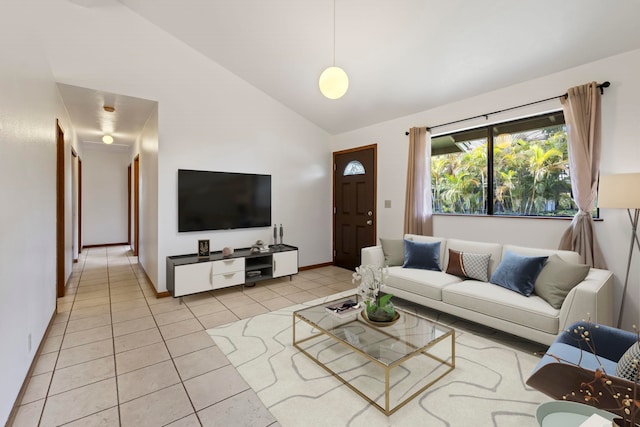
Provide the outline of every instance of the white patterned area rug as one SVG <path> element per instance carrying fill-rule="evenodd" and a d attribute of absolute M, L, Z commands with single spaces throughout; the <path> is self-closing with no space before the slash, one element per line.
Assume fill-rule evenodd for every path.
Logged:
<path fill-rule="evenodd" d="M 390 416 L 386 416 L 322 368 L 292 345 L 292 311 L 353 293 L 347 292 L 214 328 L 207 331 L 218 346 L 283 427 L 320 426 L 470 426 L 533 427 L 538 425 L 534 418 L 537 406 L 550 398 L 526 386 L 525 381 L 540 358 L 530 353 L 518 350 L 491 339 L 456 328 L 455 369 Z M 384 395 L 374 390 L 383 390 L 384 373 L 361 356 L 345 355 L 343 344 L 317 344 L 321 338 L 306 342 L 305 349 L 331 361 L 334 369 L 350 382 L 373 392 L 373 401 L 384 402 Z M 420 383 L 437 369 L 431 366 L 427 357 L 420 356 L 413 359 L 420 360 L 397 369 L 396 374 L 411 386 Z M 296 333 L 308 334 L 312 330 L 303 323 L 297 323 Z M 403 389 L 397 397 L 403 399 L 412 393 Z"/>

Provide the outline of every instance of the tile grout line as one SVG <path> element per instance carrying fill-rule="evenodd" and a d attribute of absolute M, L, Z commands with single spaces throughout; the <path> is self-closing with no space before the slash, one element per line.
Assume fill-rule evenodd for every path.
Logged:
<path fill-rule="evenodd" d="M 155 315 L 151 309 L 151 307 L 149 304 L 147 296 L 143 293 L 144 298 L 150 312 L 159 334 L 166 349 L 172 364 L 178 377 L 180 383 L 186 395 L 193 410 L 193 415 L 195 415 L 198 422 L 202 427 L 202 423 L 196 409 L 191 397 L 188 392 L 181 376 L 175 362 L 174 357 L 170 350 L 157 322 Z M 170 387 L 177 385 L 178 384 L 173 384 L 158 390 L 156 390 L 147 394 L 148 395 Z M 136 274 L 136 279 L 140 288 L 141 288 L 140 280 Z M 131 264 L 131 257 L 127 256 L 130 266 Z M 178 419 L 186 418 L 191 415 L 190 413 L 184 417 Z M 166 424 L 170 424 L 178 420 L 173 420 Z M 189 308 L 189 312 L 193 315 L 193 314 Z M 143 397 L 139 396 L 138 398 Z"/>
<path fill-rule="evenodd" d="M 125 251 L 119 251 L 118 254 L 111 254 L 108 248 L 104 248 L 104 261 L 106 265 L 105 269 L 107 278 L 106 283 L 109 307 L 109 324 L 111 332 L 111 342 L 113 354 L 112 359 L 114 366 L 114 375 L 116 391 L 116 403 L 118 414 L 118 418 L 120 425 L 122 422 L 121 405 L 119 400 L 120 396 L 118 385 L 118 369 L 116 357 L 117 356 L 115 342 L 115 337 L 114 320 L 113 315 L 114 313 L 112 304 L 113 304 L 112 298 L 117 295 L 135 291 L 125 290 L 116 294 L 112 294 L 112 272 L 116 282 L 132 280 L 122 277 L 132 273 L 137 285 L 137 290 L 141 292 L 142 296 L 145 300 L 145 307 L 149 310 L 156 328 L 158 332 L 176 373 L 178 377 L 179 382 L 182 386 L 188 398 L 193 411 L 192 413 L 168 423 L 172 423 L 181 419 L 190 417 L 191 415 L 195 415 L 195 417 L 201 425 L 200 416 L 196 410 L 194 403 L 185 385 L 185 381 L 179 371 L 176 362 L 176 358 L 197 352 L 203 349 L 194 350 L 176 357 L 169 351 L 169 347 L 166 339 L 160 328 L 150 301 L 154 296 L 153 294 L 148 295 L 143 291 L 141 280 L 146 280 L 144 277 L 138 274 L 138 270 L 134 268 L 133 261 L 139 264 L 139 260 L 136 260 L 131 254 L 130 249 Z M 81 263 L 73 273 L 79 274 L 77 283 L 72 301 L 70 305 L 67 317 L 64 323 L 64 328 L 60 344 L 57 350 L 56 358 L 49 382 L 44 400 L 43 406 L 40 412 L 38 420 L 39 424 L 42 423 L 45 408 L 49 398 L 53 379 L 58 370 L 67 368 L 87 362 L 81 362 L 67 366 L 64 368 L 58 368 L 59 360 L 61 356 L 62 346 L 69 334 L 68 329 L 74 310 L 80 310 L 86 307 L 76 307 L 77 299 L 79 291 L 86 289 L 88 285 L 83 283 L 83 279 L 87 273 L 86 269 L 94 254 L 90 254 L 90 252 L 96 252 L 89 250 L 82 255 L 83 259 Z M 220 299 L 218 299 L 214 293 L 207 292 L 209 298 L 213 301 L 215 301 L 225 308 L 225 310 L 240 320 L 252 317 L 240 317 Z M 337 282 L 343 281 L 343 279 L 336 279 L 334 274 L 326 274 L 319 273 L 318 277 L 306 279 L 303 280 L 317 283 L 318 288 L 322 286 L 324 287 L 329 286 L 315 281 L 317 280 L 325 280 L 330 277 Z M 236 295 L 247 297 L 263 309 L 267 310 L 267 313 L 274 311 L 262 304 L 263 303 L 250 294 L 253 292 L 245 293 L 243 289 Z M 195 314 L 191 306 L 187 301 L 184 305 L 191 315 L 198 323 L 204 332 L 208 330 L 203 323 L 199 316 Z M 283 298 L 287 300 L 293 305 L 301 304 L 288 299 L 286 295 L 282 295 L 272 289 L 271 290 L 267 284 L 264 289 L 275 293 L 275 298 Z M 250 387 L 242 391 L 231 396 L 226 397 L 222 400 L 202 408 L 203 410 L 211 407 L 238 395 L 251 389 Z M 103 411 L 114 408 L 112 406 L 90 414 L 85 414 L 79 418 L 74 420 L 66 421 L 65 424 L 89 417 Z M 176 383 L 169 386 L 153 391 L 130 400 L 132 401 L 176 385 L 179 383 Z M 98 380 L 55 394 L 57 395 L 101 381 L 103 380 Z M 100 257 L 96 257 L 96 271 L 99 271 L 103 268 L 101 264 L 103 262 Z M 92 275 L 85 280 L 93 282 L 91 284 L 99 284 L 100 279 L 97 279 Z M 203 331 L 194 331 L 196 332 L 182 333 L 170 339 L 179 338 L 194 333 L 201 332 Z M 188 379 L 196 378 L 214 371 L 222 367 L 218 367 Z M 165 361 L 156 363 L 133 370 L 132 372 L 165 362 Z M 300 292 L 305 292 L 313 294 L 310 289 L 298 288 Z M 167 323 L 165 326 L 174 324 L 192 319 L 184 319 L 184 320 Z M 233 366 L 225 354 L 226 364 L 223 366 Z M 114 257 L 119 258 L 123 258 L 124 263 L 120 264 Z M 211 347 L 216 347 L 215 341 L 214 343 L 212 339 Z M 158 315 L 170 312 L 175 310 L 170 310 L 166 312 L 158 313 Z M 256 292 L 256 297 L 263 294 L 259 292 Z M 277 420 L 273 423 L 269 424 L 269 426 L 277 424 Z M 135 333 L 139 331 L 138 331 L 122 335 L 124 336 Z M 93 328 L 88 328 L 75 332 L 80 332 L 84 330 L 92 329 Z M 118 302 L 125 302 L 129 299 L 124 299 Z M 86 344 L 81 344 L 70 348 L 78 347 Z M 291 285 L 297 288 L 294 282 L 289 285 Z M 99 314 L 90 316 L 88 317 L 100 316 Z M 91 359 L 94 360 L 101 359 L 101 356 L 96 359 Z M 96 273 L 96 277 L 100 276 Z M 143 330 L 151 330 L 151 328 Z M 85 300 L 92 300 L 89 298 Z M 265 407 L 268 412 L 270 411 Z M 85 308 L 91 308 L 91 306 Z M 148 344 L 149 346 L 154 344 Z"/>
<path fill-rule="evenodd" d="M 107 285 L 109 302 L 109 306 L 111 306 L 111 297 L 110 286 L 109 271 L 108 252 L 108 248 L 105 247 L 105 257 L 107 265 L 106 267 L 107 271 Z M 121 426 L 119 410 L 118 399 L 117 376 L 116 372 L 115 357 L 115 348 L 114 350 L 113 358 L 114 368 L 114 379 L 116 383 L 116 405 L 118 408 L 118 421 Z M 112 406 L 108 408 L 102 409 L 93 413 L 87 414 L 74 420 L 70 420 L 62 425 L 78 421 L 96 414 L 103 411 L 113 408 Z M 111 307 L 109 307 L 109 311 L 110 323 L 112 331 L 112 336 L 111 338 L 113 347 L 114 338 L 113 335 Z M 94 384 L 103 380 L 92 382 L 76 388 L 80 388 L 90 384 Z M 109 357 L 108 355 L 103 358 Z M 94 248 L 88 249 L 90 250 Z M 84 273 L 84 266 L 83 271 Z"/>
<path fill-rule="evenodd" d="M 61 425 L 67 425 L 78 421 L 101 412 L 111 408 L 107 408 L 96 412 L 84 415 L 78 418 L 62 423 Z M 91 382 L 78 387 L 73 388 L 53 395 L 54 396 L 68 392 L 72 390 L 84 387 L 88 385 L 95 384 L 104 380 L 100 380 Z M 85 257 L 85 262 L 83 265 L 81 276 L 82 278 L 82 273 L 84 273 L 84 268 L 88 254 Z M 68 317 L 67 322 L 70 320 L 70 316 L 73 309 L 73 304 L 70 312 L 69 319 Z M 78 365 L 84 363 L 88 362 L 82 362 L 77 364 L 71 365 L 69 367 Z M 79 279 L 78 288 L 79 288 L 81 284 L 81 278 Z M 49 396 L 49 392 L 47 392 L 47 399 Z M 108 279 L 108 270 L 107 272 L 107 281 Z M 106 358 L 110 356 L 106 356 L 102 358 Z M 74 297 L 74 304 L 75 302 L 75 296 Z M 87 250 L 91 252 L 91 249 Z M 74 348 L 73 346 L 68 348 Z M 101 358 L 96 359 L 91 360 L 97 360 Z M 66 369 L 66 367 L 60 369 Z M 60 352 L 63 350 L 61 348 Z M 77 295 L 77 291 L 75 295 Z"/>
<path fill-rule="evenodd" d="M 116 359 L 115 337 L 113 323 L 113 314 L 111 296 L 111 280 L 109 272 L 109 252 L 107 247 L 106 250 L 107 276 L 108 291 L 109 297 L 109 311 L 112 340 L 113 357 L 114 371 L 115 387 L 116 395 L 116 404 L 117 408 L 118 420 L 119 425 L 122 425 L 122 421 L 120 404 L 120 400 L 118 382 L 118 371 Z"/>
<path fill-rule="evenodd" d="M 62 349 L 62 345 L 67 334 L 67 330 L 73 308 L 77 295 L 77 291 L 80 285 L 85 264 L 87 255 L 85 253 L 84 258 L 82 264 L 82 268 L 80 268 L 80 277 L 78 277 L 78 284 L 75 290 L 73 300 L 67 318 L 64 323 L 65 324 L 60 345 L 57 350 L 56 359 L 51 372 L 51 376 L 44 399 L 44 401 L 38 419 L 38 425 L 42 424 L 42 418 L 44 414 L 45 408 L 50 395 L 49 393 L 51 388 L 52 383 L 54 378 Z M 56 300 L 56 316 L 58 315 L 57 308 L 57 297 Z M 48 339 L 51 337 L 46 336 L 44 339 Z M 72 276 L 74 271 L 72 266 Z M 42 357 L 38 354 L 38 358 Z M 31 381 L 32 376 L 28 381 Z"/>

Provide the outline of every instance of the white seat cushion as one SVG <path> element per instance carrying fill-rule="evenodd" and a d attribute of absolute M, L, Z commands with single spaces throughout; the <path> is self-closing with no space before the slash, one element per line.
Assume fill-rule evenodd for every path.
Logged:
<path fill-rule="evenodd" d="M 403 268 L 399 267 L 389 267 L 389 276 L 385 279 L 385 283 L 390 286 L 410 292 L 432 299 L 442 301 L 442 288 L 454 283 L 462 282 L 461 278 L 438 271 L 408 268 Z"/>
<path fill-rule="evenodd" d="M 449 304 L 484 314 L 521 325 L 528 326 L 534 329 L 550 333 L 558 333 L 559 327 L 559 310 L 555 309 L 540 297 L 534 295 L 527 297 L 493 284 L 471 280 L 467 280 L 463 282 L 451 284 L 442 290 L 442 301 Z"/>

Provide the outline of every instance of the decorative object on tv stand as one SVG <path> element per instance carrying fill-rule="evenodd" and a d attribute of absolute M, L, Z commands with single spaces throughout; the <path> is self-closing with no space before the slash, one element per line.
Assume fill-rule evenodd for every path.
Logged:
<path fill-rule="evenodd" d="M 280 224 L 279 233 L 280 241 L 280 245 L 283 245 L 283 228 L 282 224 Z"/>
<path fill-rule="evenodd" d="M 357 267 L 351 283 L 358 284 L 357 292 L 362 298 L 366 306 L 362 314 L 363 318 L 368 322 L 372 324 L 381 324 L 381 326 L 385 326 L 391 323 L 395 323 L 399 317 L 399 313 L 395 311 L 394 307 L 391 301 L 392 295 L 388 294 L 380 297 L 380 291 L 385 279 L 388 275 L 388 271 L 387 267 L 378 267 L 371 265 Z"/>
<path fill-rule="evenodd" d="M 198 256 L 201 257 L 209 257 L 210 253 L 210 241 L 208 240 L 198 240 Z"/>
<path fill-rule="evenodd" d="M 229 257 L 230 256 L 234 253 L 234 249 L 229 247 L 224 247 L 222 251 L 222 255 L 225 257 Z"/>
<path fill-rule="evenodd" d="M 640 241 L 638 240 L 637 231 L 640 214 L 640 173 L 629 173 L 627 174 L 606 175 L 600 177 L 598 195 L 598 208 L 626 209 L 631 223 L 631 235 L 628 260 L 625 279 L 623 288 L 617 327 L 620 328 L 623 315 L 624 305 L 629 277 L 634 245 L 640 250 Z"/>
<path fill-rule="evenodd" d="M 263 240 L 257 240 L 255 244 L 253 244 L 251 248 L 250 253 L 264 253 L 269 252 L 269 246 L 265 244 Z"/>
<path fill-rule="evenodd" d="M 278 243 L 277 237 L 278 237 L 277 225 L 275 224 L 274 223 L 273 232 L 273 243 L 274 247 L 277 247 Z"/>

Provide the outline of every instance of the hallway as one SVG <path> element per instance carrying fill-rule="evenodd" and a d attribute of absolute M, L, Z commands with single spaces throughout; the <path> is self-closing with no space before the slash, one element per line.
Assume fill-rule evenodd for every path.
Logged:
<path fill-rule="evenodd" d="M 64 298 L 58 299 L 58 312 L 46 337 L 14 422 L 13 426 L 119 426 L 279 426 L 277 422 L 206 333 L 206 329 L 353 288 L 350 271 L 334 267 L 325 267 L 301 272 L 292 278 L 274 279 L 243 290 L 240 286 L 184 297 L 183 303 L 171 297 L 158 298 L 127 245 L 85 249 L 74 269 Z"/>

